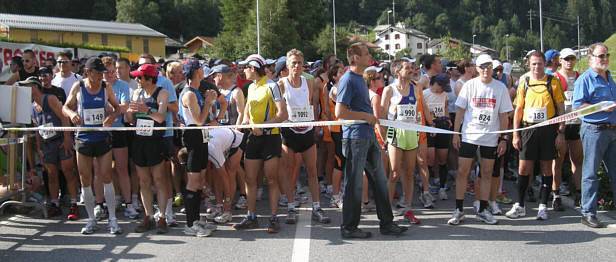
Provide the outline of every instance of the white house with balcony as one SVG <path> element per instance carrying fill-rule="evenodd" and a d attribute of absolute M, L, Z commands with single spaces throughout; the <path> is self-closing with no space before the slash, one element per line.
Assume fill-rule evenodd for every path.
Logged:
<path fill-rule="evenodd" d="M 429 36 L 421 31 L 410 28 L 406 28 L 404 24 L 400 22 L 396 26 L 388 25 L 379 25 L 374 28 L 376 39 L 373 43 L 380 47 L 385 52 L 393 56 L 399 51 L 404 48 L 411 47 L 411 53 L 413 57 L 416 57 L 427 53 L 427 45 L 429 40 Z"/>

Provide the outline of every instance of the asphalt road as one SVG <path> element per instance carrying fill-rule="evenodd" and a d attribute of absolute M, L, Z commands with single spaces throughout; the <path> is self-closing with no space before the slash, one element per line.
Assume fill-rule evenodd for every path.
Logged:
<path fill-rule="evenodd" d="M 333 223 L 327 225 L 317 224 L 310 220 L 309 204 L 304 204 L 298 225 L 281 224 L 283 230 L 277 234 L 266 233 L 267 217 L 267 199 L 258 202 L 258 211 L 261 228 L 239 232 L 232 229 L 231 224 L 219 226 L 211 237 L 199 238 L 182 235 L 184 215 L 178 213 L 179 227 L 171 229 L 168 234 L 158 235 L 153 231 L 146 233 L 133 233 L 138 222 L 123 217 L 122 211 L 118 211 L 120 223 L 125 232 L 121 235 L 109 235 L 106 230 L 106 221 L 99 224 L 100 229 L 93 235 L 84 236 L 78 232 L 85 223 L 85 211 L 81 209 L 82 219 L 75 221 L 66 221 L 64 217 L 55 219 L 41 219 L 38 211 L 25 215 L 8 214 L 0 217 L 0 261 L 108 261 L 131 260 L 170 261 L 398 261 L 578 261 L 616 261 L 616 231 L 612 219 L 610 228 L 592 229 L 580 224 L 579 211 L 569 208 L 563 212 L 549 211 L 549 221 L 535 221 L 537 203 L 527 203 L 527 218 L 513 220 L 498 215 L 499 225 L 488 225 L 475 221 L 471 203 L 471 197 L 467 196 L 465 203 L 466 220 L 460 226 L 450 226 L 446 224 L 455 205 L 453 189 L 447 201 L 437 201 L 435 209 L 424 209 L 416 202 L 415 214 L 421 219 L 421 225 L 410 225 L 402 220 L 400 224 L 410 227 L 404 235 L 396 237 L 379 235 L 378 230 L 378 221 L 374 212 L 363 215 L 361 227 L 373 233 L 373 237 L 365 240 L 353 240 L 341 239 L 339 228 L 342 214 L 338 209 L 325 208 Z M 233 224 L 239 222 L 244 214 L 244 210 L 234 210 Z M 280 214 L 283 222 L 286 210 L 282 208 Z M 512 205 L 500 205 L 504 212 Z M 322 197 L 324 207 L 329 200 Z M 509 181 L 507 187 L 514 188 Z M 613 217 L 614 213 L 604 214 Z"/>

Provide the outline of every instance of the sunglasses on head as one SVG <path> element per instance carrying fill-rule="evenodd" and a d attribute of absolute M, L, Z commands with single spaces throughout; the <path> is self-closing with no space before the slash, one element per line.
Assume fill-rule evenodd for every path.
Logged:
<path fill-rule="evenodd" d="M 594 57 L 598 57 L 596 58 L 602 59 L 609 58 L 610 56 L 610 54 L 609 53 L 605 53 L 606 54 L 595 55 L 591 55 Z"/>
<path fill-rule="evenodd" d="M 481 69 L 485 69 L 492 68 L 492 63 L 484 63 L 486 64 L 479 65 L 480 70 Z"/>

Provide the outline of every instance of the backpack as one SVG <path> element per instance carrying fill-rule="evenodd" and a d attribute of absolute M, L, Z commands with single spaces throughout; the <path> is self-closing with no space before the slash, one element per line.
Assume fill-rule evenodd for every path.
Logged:
<path fill-rule="evenodd" d="M 539 84 L 531 85 L 529 84 L 529 80 L 530 76 L 526 77 L 525 79 L 525 83 L 523 95 L 523 96 L 526 101 L 526 95 L 527 91 L 530 86 L 538 86 L 545 85 L 551 97 L 554 108 L 555 116 L 558 116 L 558 110 L 557 110 L 555 101 L 553 95 L 553 90 L 551 84 L 552 79 L 553 81 L 554 76 L 550 74 L 545 84 Z"/>

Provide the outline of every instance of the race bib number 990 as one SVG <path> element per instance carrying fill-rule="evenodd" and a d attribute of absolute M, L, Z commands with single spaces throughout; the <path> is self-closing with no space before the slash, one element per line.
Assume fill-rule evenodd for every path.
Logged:
<path fill-rule="evenodd" d="M 416 105 L 407 104 L 405 105 L 397 105 L 396 109 L 396 113 L 397 115 L 396 120 L 400 120 L 400 121 L 417 123 L 418 122 L 418 116 L 416 108 Z"/>
<path fill-rule="evenodd" d="M 530 123 L 539 123 L 547 120 L 547 108 L 545 107 L 541 107 L 539 108 L 527 108 L 525 109 L 526 121 Z"/>
<path fill-rule="evenodd" d="M 104 114 L 104 108 L 95 108 L 93 109 L 83 109 L 84 120 L 84 124 L 87 125 L 102 125 L 105 117 Z"/>
<path fill-rule="evenodd" d="M 290 113 L 289 120 L 293 122 L 306 122 L 313 121 L 314 119 L 314 114 L 313 107 L 314 106 L 311 105 L 304 107 L 291 107 L 291 111 Z"/>

